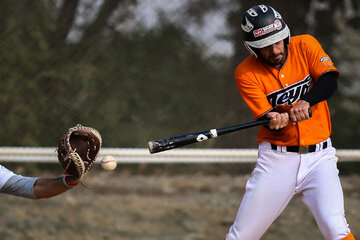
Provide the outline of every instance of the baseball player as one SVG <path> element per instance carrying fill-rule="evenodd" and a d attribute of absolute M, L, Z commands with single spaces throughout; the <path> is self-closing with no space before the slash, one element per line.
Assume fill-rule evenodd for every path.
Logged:
<path fill-rule="evenodd" d="M 343 194 L 339 179 L 335 151 L 330 139 L 331 127 L 329 110 L 326 101 L 337 88 L 337 79 L 339 74 L 329 57 L 315 38 L 309 35 L 303 35 L 291 37 L 289 29 L 278 12 L 270 6 L 264 5 L 256 5 L 245 12 L 241 25 L 244 35 L 244 43 L 251 55 L 239 64 L 235 72 L 235 82 L 242 97 L 250 109 L 255 119 L 270 118 L 270 124 L 260 127 L 258 137 L 259 148 L 257 163 L 246 185 L 246 190 L 237 213 L 235 220 L 225 239 L 230 240 L 251 240 L 260 239 L 272 223 L 281 213 L 295 194 L 299 195 L 301 200 L 306 204 L 312 213 L 322 234 L 327 240 L 354 239 L 345 218 Z"/>

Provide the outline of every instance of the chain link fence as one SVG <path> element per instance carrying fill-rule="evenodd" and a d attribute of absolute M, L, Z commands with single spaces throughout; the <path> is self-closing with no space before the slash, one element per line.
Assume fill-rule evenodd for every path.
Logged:
<path fill-rule="evenodd" d="M 96 128 L 102 133 L 105 147 L 127 148 L 146 147 L 148 140 L 212 128 L 217 128 L 253 120 L 237 91 L 233 78 L 235 66 L 248 55 L 242 43 L 240 22 L 243 12 L 251 6 L 259 3 L 252 1 L 218 0 L 157 1 L 141 0 L 117 0 L 111 1 L 89 0 L 16 1 L 5 0 L 0 2 L 0 87 L 0 146 L 13 146 L 46 147 L 56 145 L 59 138 L 67 129 L 78 123 Z M 297 1 L 285 3 L 281 1 L 262 1 L 275 7 L 283 16 L 293 35 L 307 33 L 314 34 L 333 58 L 341 73 L 341 82 L 338 93 L 329 100 L 333 120 L 333 140 L 336 146 L 343 148 L 358 148 L 360 129 L 358 123 L 360 112 L 358 92 L 360 71 L 359 26 L 359 2 L 351 0 L 333 1 Z M 256 128 L 194 146 L 208 148 L 250 148 L 256 146 Z"/>

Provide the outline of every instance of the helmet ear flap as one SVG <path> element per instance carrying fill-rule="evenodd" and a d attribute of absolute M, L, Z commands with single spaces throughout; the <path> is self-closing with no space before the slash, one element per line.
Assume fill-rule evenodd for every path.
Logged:
<path fill-rule="evenodd" d="M 247 50 L 256 58 L 258 57 L 258 53 L 256 52 L 258 52 L 257 48 L 256 50 L 250 46 L 250 45 L 245 42 L 247 41 L 244 41 L 244 44 Z"/>
<path fill-rule="evenodd" d="M 291 35 L 290 30 L 289 32 L 289 36 L 286 38 L 284 40 L 285 45 L 288 45 L 290 43 Z"/>

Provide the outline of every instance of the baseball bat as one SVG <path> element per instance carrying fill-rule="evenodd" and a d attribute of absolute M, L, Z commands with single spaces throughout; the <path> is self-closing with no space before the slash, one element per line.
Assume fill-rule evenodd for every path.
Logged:
<path fill-rule="evenodd" d="M 270 119 L 266 119 L 264 120 L 260 120 L 256 121 L 227 127 L 217 129 L 213 129 L 181 135 L 166 138 L 157 140 L 149 141 L 148 143 L 148 147 L 151 154 L 160 152 L 180 147 L 198 142 L 206 141 L 211 138 L 215 138 L 219 136 L 241 130 L 257 126 L 268 124 L 270 121 Z"/>
<path fill-rule="evenodd" d="M 166 138 L 157 140 L 149 141 L 148 144 L 149 151 L 151 154 L 160 152 L 180 147 L 198 142 L 206 141 L 210 138 L 215 138 L 219 136 L 241 130 L 257 126 L 269 124 L 270 119 L 264 119 L 232 126 L 217 129 L 213 129 L 181 135 Z M 310 119 L 312 116 L 312 112 L 310 107 L 308 110 Z"/>

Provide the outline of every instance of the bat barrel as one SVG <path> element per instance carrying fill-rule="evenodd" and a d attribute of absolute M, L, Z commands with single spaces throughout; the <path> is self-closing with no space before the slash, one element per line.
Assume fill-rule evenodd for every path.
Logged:
<path fill-rule="evenodd" d="M 208 131 L 205 131 L 176 136 L 168 138 L 166 138 L 158 140 L 149 141 L 148 144 L 149 151 L 151 154 L 168 150 L 188 145 L 196 142 L 205 141 L 209 139 L 214 137 L 211 132 L 212 131 L 206 130 Z"/>
<path fill-rule="evenodd" d="M 153 141 L 149 141 L 148 143 L 148 147 L 149 151 L 151 154 L 156 153 L 155 144 Z"/>

